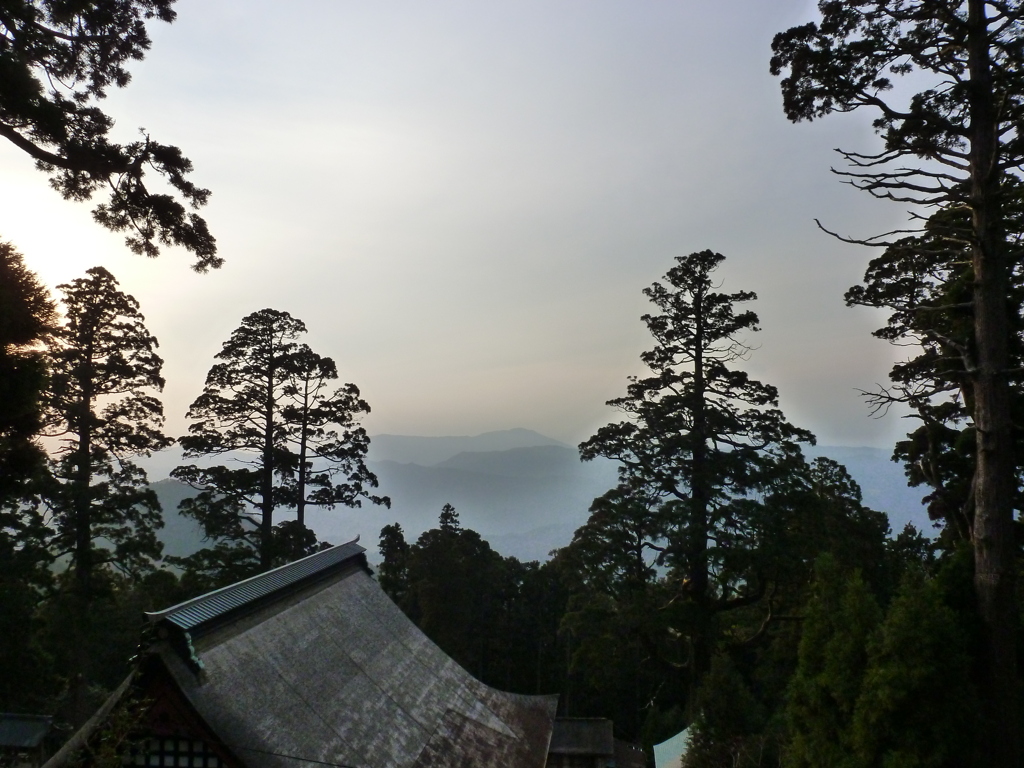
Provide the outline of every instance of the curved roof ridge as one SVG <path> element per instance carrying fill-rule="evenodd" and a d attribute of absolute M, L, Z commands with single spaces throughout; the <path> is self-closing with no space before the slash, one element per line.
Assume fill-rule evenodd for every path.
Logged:
<path fill-rule="evenodd" d="M 365 567 L 365 548 L 359 545 L 357 539 L 329 548 L 306 557 L 188 600 L 160 611 L 146 613 L 146 618 L 153 623 L 166 621 L 184 631 L 191 631 L 245 607 L 263 603 L 281 592 L 336 571 L 356 558 L 359 565 Z"/>

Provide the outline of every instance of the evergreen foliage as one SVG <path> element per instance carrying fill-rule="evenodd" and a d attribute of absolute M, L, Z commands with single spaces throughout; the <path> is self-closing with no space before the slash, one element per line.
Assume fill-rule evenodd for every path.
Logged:
<path fill-rule="evenodd" d="M 953 610 L 946 605 L 937 580 L 928 577 L 920 569 L 910 569 L 867 647 L 868 659 L 851 725 L 852 747 L 864 765 L 950 767 L 980 764 L 974 740 L 977 732 L 978 703 L 972 673 L 972 662 L 968 637 Z"/>
<path fill-rule="evenodd" d="M 926 501 L 930 517 L 942 525 L 944 546 L 955 547 L 959 541 L 969 541 L 973 524 L 973 478 L 975 470 L 976 436 L 971 414 L 974 402 L 973 381 L 969 370 L 974 316 L 971 292 L 974 283 L 969 246 L 971 221 L 968 210 L 956 207 L 942 208 L 928 218 L 923 232 L 896 240 L 869 264 L 862 285 L 852 287 L 846 294 L 846 303 L 890 310 L 886 325 L 873 334 L 900 347 L 918 347 L 918 354 L 894 365 L 889 375 L 893 385 L 870 394 L 873 406 L 881 412 L 896 402 L 909 405 L 920 425 L 895 446 L 894 457 L 904 463 L 910 485 L 927 487 Z M 1024 356 L 1020 311 L 1024 298 L 1024 252 L 1020 248 L 1022 183 L 1011 176 L 1004 181 L 1004 208 L 1007 232 L 1004 248 L 1009 263 L 1010 359 L 1017 368 Z M 1017 387 L 1011 393 L 1014 414 L 1022 407 Z M 1021 430 L 1014 429 L 1016 455 L 1020 455 Z"/>
<path fill-rule="evenodd" d="M 477 532 L 462 527 L 453 505 L 444 504 L 437 528 L 424 532 L 415 543 L 407 544 L 399 524 L 385 526 L 380 535 L 380 550 L 383 560 L 378 571 L 381 586 L 414 622 L 451 657 L 484 682 L 505 690 L 528 694 L 549 693 L 565 689 L 564 651 L 558 631 L 567 598 L 556 564 L 523 563 L 512 557 L 501 557 Z"/>
<path fill-rule="evenodd" d="M 53 451 L 45 465 L 0 503 L 0 665 L 4 670 L 0 684 L 0 709 L 48 711 L 77 724 L 83 720 L 124 673 L 126 660 L 138 642 L 139 603 L 125 600 L 152 585 L 178 579 L 154 568 L 162 550 L 154 532 L 163 524 L 159 503 L 133 458 L 165 447 L 172 442 L 161 433 L 162 409 L 155 393 L 163 387 L 156 339 L 147 331 L 136 300 L 121 291 L 112 274 L 96 267 L 84 277 L 57 287 L 63 293 L 64 321 L 49 334 L 46 346 L 31 351 L 47 375 L 43 399 L 46 433 Z M 30 278 L 6 287 L 33 289 L 38 319 L 52 322 L 52 306 Z M 70 568 L 61 574 L 61 558 L 67 556 Z M 40 321 L 22 328 L 46 328 Z"/>
<path fill-rule="evenodd" d="M 845 571 L 831 558 L 823 558 L 818 564 L 817 577 L 804 624 L 797 668 L 790 682 L 786 710 L 790 738 L 782 765 L 801 768 L 893 766 L 933 766 L 937 768 L 986 764 L 977 739 L 979 710 L 973 658 L 978 635 L 972 631 L 971 605 L 957 605 L 959 594 L 970 593 L 970 579 L 954 558 L 942 566 L 937 576 L 928 575 L 919 564 L 908 567 L 892 600 L 883 611 L 858 572 Z"/>
<path fill-rule="evenodd" d="M 951 278 L 935 273 L 907 287 L 927 293 L 897 299 L 913 308 L 920 298 L 933 313 L 896 319 L 909 330 L 925 337 L 925 357 L 897 372 L 896 389 L 909 384 L 917 409 L 933 423 L 921 438 L 937 437 L 949 447 L 961 439 L 942 428 L 948 420 L 957 422 L 959 405 L 947 397 L 932 405 L 927 393 L 960 388 L 975 440 L 973 474 L 965 497 L 944 498 L 950 474 L 963 472 L 964 446 L 942 466 L 932 467 L 932 485 L 940 485 L 935 512 L 962 529 L 969 520 L 971 542 L 975 549 L 975 583 L 978 611 L 986 630 L 986 676 L 982 696 L 988 760 L 994 768 L 1018 768 L 1021 748 L 1017 638 L 1015 509 L 1018 493 L 1014 392 L 1020 388 L 1020 368 L 1015 361 L 1019 321 L 1013 263 L 1019 255 L 1009 241 L 1015 204 L 1006 194 L 1024 163 L 1024 141 L 1020 129 L 1024 111 L 1024 37 L 1024 4 L 1018 0 L 854 0 L 850 2 L 820 0 L 821 20 L 792 28 L 775 36 L 770 69 L 782 78 L 783 109 L 792 121 L 811 120 L 833 113 L 865 109 L 875 114 L 874 126 L 884 145 L 877 153 L 840 152 L 852 169 L 841 173 L 850 184 L 882 199 L 927 206 L 953 218 L 970 214 L 961 244 L 970 257 L 970 274 L 958 267 Z M 853 242 L 876 246 L 902 247 L 882 236 Z M 967 340 L 942 336 L 942 330 L 968 326 Z M 943 301 L 932 305 L 927 299 L 928 286 L 937 284 Z M 962 365 L 927 359 L 929 354 L 940 357 L 960 356 Z M 926 251 L 936 240 L 926 226 L 921 234 Z M 867 300 L 893 301 L 883 290 Z M 910 88 L 893 87 L 903 77 Z M 967 301 L 947 301 L 959 294 Z"/>
<path fill-rule="evenodd" d="M 687 667 L 691 701 L 710 665 L 718 615 L 760 601 L 769 589 L 767 572 L 759 556 L 767 551 L 764 535 L 771 523 L 769 509 L 754 496 L 769 491 L 786 464 L 802 462 L 797 442 L 813 442 L 813 435 L 789 424 L 778 409 L 776 389 L 754 380 L 734 365 L 750 351 L 739 334 L 757 331 L 757 315 L 736 307 L 757 297 L 751 292 L 717 293 L 712 276 L 725 257 L 707 250 L 679 258 L 661 282 L 643 291 L 660 312 L 642 316 L 657 345 L 641 356 L 652 375 L 630 379 L 626 396 L 608 402 L 625 413 L 627 420 L 605 426 L 579 447 L 585 460 L 603 456 L 620 462 L 620 485 L 594 508 L 606 517 L 602 507 L 633 515 L 644 508 L 657 511 L 643 522 L 645 541 L 633 548 L 634 570 L 646 567 L 634 557 L 646 550 L 658 551 L 654 563 L 669 570 L 663 601 L 673 605 L 673 626 L 682 635 L 684 651 L 674 663 Z"/>
<path fill-rule="evenodd" d="M 92 577 L 95 571 L 111 566 L 132 577 L 150 570 L 162 551 L 154 531 L 164 524 L 156 494 L 148 487 L 146 473 L 130 460 L 169 446 L 173 441 L 162 434 L 163 408 L 154 393 L 163 389 L 162 360 L 156 353 L 157 341 L 147 330 L 137 301 L 119 289 L 116 279 L 102 267 L 88 269 L 87 276 L 57 287 L 62 291 L 65 319 L 50 353 L 51 379 L 48 400 L 51 436 L 60 439 L 46 481 L 41 484 L 36 499 L 47 512 L 53 533 L 49 544 L 54 557 L 72 554 L 77 592 L 85 602 L 90 599 Z"/>
<path fill-rule="evenodd" d="M 301 516 L 307 505 L 359 507 L 363 499 L 389 506 L 388 499 L 371 494 L 378 480 L 363 464 L 369 441 L 357 419 L 370 410 L 353 383 L 328 393 L 327 383 L 337 378 L 336 365 L 297 341 L 306 326 L 286 312 L 265 309 L 246 316 L 216 356 L 219 361 L 209 371 L 203 392 L 189 407 L 189 435 L 179 439 L 186 458 L 223 457 L 231 463 L 212 466 L 187 465 L 178 467 L 170 474 L 201 492 L 181 504 L 182 512 L 197 519 L 216 546 L 186 560 L 187 568 L 230 581 L 313 552 L 317 544 L 300 518 L 293 524 L 274 525 L 277 510 L 297 507 Z"/>
<path fill-rule="evenodd" d="M 790 684 L 786 714 L 791 740 L 784 764 L 787 768 L 852 767 L 859 765 L 854 755 L 850 726 L 860 692 L 861 682 L 868 662 L 867 645 L 868 639 L 881 620 L 881 613 L 876 600 L 858 572 L 846 573 L 830 557 L 819 560 L 813 592 L 807 607 L 799 649 L 799 662 Z"/>
<path fill-rule="evenodd" d="M 689 728 L 688 768 L 924 768 L 1017 767 L 1020 692 L 1016 672 L 1021 596 L 1013 577 L 1020 554 L 1022 424 L 1022 160 L 1024 3 L 988 0 L 822 0 L 821 20 L 777 35 L 771 69 L 783 79 L 784 110 L 791 120 L 813 120 L 835 111 L 878 109 L 879 154 L 841 153 L 853 165 L 845 180 L 879 197 L 933 206 L 918 228 L 862 242 L 884 248 L 845 300 L 890 312 L 877 337 L 915 349 L 891 369 L 892 386 L 870 395 L 874 406 L 908 405 L 918 425 L 894 450 L 912 485 L 927 485 L 929 513 L 945 527 L 937 543 L 909 526 L 893 538 L 885 514 L 865 507 L 860 489 L 844 467 L 826 457 L 807 463 L 798 445 L 814 438 L 784 419 L 776 390 L 739 370 L 758 324 L 750 292 L 721 293 L 713 277 L 725 257 L 707 250 L 678 258 L 663 279 L 643 291 L 656 308 L 642 317 L 655 342 L 641 357 L 648 370 L 610 404 L 624 415 L 579 446 L 584 461 L 602 456 L 620 463 L 619 483 L 592 503 L 586 524 L 544 564 L 501 556 L 446 503 L 435 527 L 409 543 L 398 521 L 380 531 L 380 586 L 444 651 L 487 684 L 525 694 L 562 693 L 560 715 L 613 718 L 617 736 L 649 745 Z M 176 562 L 185 572 L 159 569 L 161 509 L 135 459 L 172 443 L 162 433 L 161 362 L 137 304 L 102 267 L 64 286 L 65 321 L 12 245 L 0 243 L 0 710 L 37 710 L 80 725 L 122 678 L 138 642 L 138 616 L 326 547 L 305 523 L 311 508 L 389 503 L 365 463 L 369 440 L 359 421 L 370 409 L 353 383 L 336 387 L 337 365 L 300 342 L 306 326 L 287 313 L 267 308 L 245 317 L 217 355 L 181 443 L 191 463 L 172 472 L 200 492 L 181 508 L 202 524 L 212 546 Z M 113 191 L 94 216 L 146 255 L 172 242 L 194 251 L 198 270 L 219 266 L 213 239 L 195 212 L 209 195 L 185 179 L 192 167 L 176 148 L 154 143 L 111 144 L 111 121 L 94 102 L 130 79 L 125 64 L 148 50 L 147 21 L 173 21 L 172 0 L 61 3 L 53 0 L 0 1 L 0 134 L 33 156 L 66 198 L 87 199 L 104 184 Z M 898 106 L 894 81 L 906 74 L 934 82 Z M 174 194 L 151 194 L 143 183 L 145 168 L 168 180 Z M 101 761 L 119 761 L 112 742 Z"/>
<path fill-rule="evenodd" d="M 146 25 L 154 19 L 169 23 L 176 19 L 172 0 L 106 0 L 68 3 L 61 0 L 6 0 L 0 9 L 0 135 L 33 158 L 38 168 L 51 176 L 51 185 L 67 199 L 88 200 L 99 190 L 109 190 L 110 199 L 93 209 L 94 220 L 114 231 L 127 231 L 126 245 L 137 253 L 156 256 L 160 245 L 181 245 L 195 254 L 197 272 L 221 265 L 214 240 L 202 218 L 191 210 L 204 206 L 210 193 L 186 179 L 193 166 L 177 147 L 156 142 L 147 134 L 128 144 L 113 143 L 109 136 L 115 122 L 96 105 L 112 87 L 123 88 L 130 82 L 127 62 L 142 59 L 151 44 Z M 145 180 L 146 171 L 153 171 L 173 190 L 172 194 L 151 191 Z"/>
<path fill-rule="evenodd" d="M 23 256 L 9 243 L 0 242 L 0 504 L 18 495 L 23 482 L 41 469 L 45 455 L 35 440 L 42 427 L 43 395 L 47 381 L 47 366 L 43 348 L 55 328 L 56 320 L 55 307 L 46 289 L 25 266 Z"/>
<path fill-rule="evenodd" d="M 729 655 L 723 653 L 715 656 L 708 674 L 698 694 L 697 707 L 699 714 L 693 726 L 693 736 L 684 760 L 684 768 L 702 768 L 714 766 L 734 766 L 738 768 L 751 768 L 777 763 L 780 734 L 766 723 L 766 711 L 761 702 L 755 697 L 743 675 L 738 671 Z"/>

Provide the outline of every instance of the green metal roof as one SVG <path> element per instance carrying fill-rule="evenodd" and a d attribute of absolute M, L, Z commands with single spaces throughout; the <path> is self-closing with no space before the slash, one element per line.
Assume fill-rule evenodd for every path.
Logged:
<path fill-rule="evenodd" d="M 164 610 L 145 614 L 151 622 L 166 622 L 183 631 L 193 633 L 230 616 L 236 615 L 300 586 L 358 562 L 365 565 L 364 548 L 353 541 L 328 549 L 223 588 L 205 594 Z"/>

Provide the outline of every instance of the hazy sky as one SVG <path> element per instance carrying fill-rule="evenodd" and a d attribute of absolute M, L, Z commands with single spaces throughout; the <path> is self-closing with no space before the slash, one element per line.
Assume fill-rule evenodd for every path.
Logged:
<path fill-rule="evenodd" d="M 186 407 L 199 392 L 214 355 L 245 314 L 269 306 L 305 320 L 312 348 L 335 359 L 344 380 L 357 383 L 374 410 L 365 423 L 371 433 L 466 434 L 522 426 L 574 444 L 617 415 L 602 403 L 623 393 L 627 375 L 641 371 L 638 355 L 650 342 L 639 316 L 646 311 L 642 288 L 664 275 L 674 256 L 708 248 L 726 254 L 722 290 L 756 290 L 762 326 L 748 370 L 780 389 L 784 412 L 828 444 L 887 446 L 906 429 L 899 419 L 872 420 L 856 391 L 883 381 L 895 352 L 869 335 L 884 319 L 869 310 L 844 308 L 842 293 L 861 278 L 871 252 L 836 242 L 816 229 L 813 218 L 854 236 L 880 233 L 903 221 L 905 211 L 845 187 L 829 171 L 834 147 L 877 148 L 866 116 L 839 116 L 795 127 L 783 118 L 778 82 L 767 73 L 772 35 L 814 17 L 809 0 L 647 0 L 521 0 L 498 2 L 391 0 L 178 0 L 178 22 L 153 26 L 154 46 L 129 87 L 106 100 L 120 140 L 130 141 L 142 125 L 159 141 L 179 145 L 195 164 L 194 180 L 214 192 L 205 214 L 227 264 L 212 274 L 195 275 L 188 253 L 168 248 L 157 261 L 138 257 L 90 220 L 90 205 L 62 201 L 19 149 L 0 143 L 0 238 L 13 242 L 50 287 L 104 264 L 138 300 L 166 360 L 164 401 L 171 435 L 184 432 Z"/>

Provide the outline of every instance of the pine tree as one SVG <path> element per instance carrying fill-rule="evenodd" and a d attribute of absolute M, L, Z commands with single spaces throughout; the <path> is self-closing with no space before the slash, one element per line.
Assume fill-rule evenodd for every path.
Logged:
<path fill-rule="evenodd" d="M 65 319 L 50 353 L 52 370 L 48 404 L 52 435 L 61 441 L 39 496 L 52 517 L 53 536 L 49 544 L 55 554 L 71 553 L 78 599 L 89 602 L 95 570 L 112 566 L 134 576 L 152 567 L 162 550 L 154 532 L 163 525 L 159 502 L 147 483 L 146 472 L 130 460 L 166 447 L 174 442 L 162 434 L 162 406 L 154 394 L 163 388 L 162 359 L 156 354 L 157 340 L 147 331 L 137 300 L 121 291 L 115 278 L 103 267 L 88 269 L 87 276 L 57 287 L 62 291 Z"/>
<path fill-rule="evenodd" d="M 669 569 L 669 601 L 678 607 L 677 628 L 688 639 L 684 662 L 689 671 L 689 702 L 710 665 L 716 615 L 759 601 L 769 585 L 756 561 L 767 509 L 752 494 L 768 489 L 779 477 L 779 465 L 799 459 L 798 441 L 813 442 L 813 435 L 789 424 L 777 407 L 777 391 L 732 366 L 750 351 L 738 336 L 757 330 L 757 316 L 751 311 L 736 311 L 736 305 L 757 298 L 750 292 L 727 294 L 716 292 L 711 275 L 725 257 L 705 251 L 678 258 L 661 283 L 655 283 L 644 291 L 660 312 L 642 316 L 657 345 L 641 356 L 652 375 L 630 380 L 626 396 L 608 402 L 625 413 L 627 420 L 605 426 L 579 447 L 584 461 L 601 455 L 621 463 L 618 497 L 631 498 L 659 511 L 662 542 L 658 563 Z"/>
<path fill-rule="evenodd" d="M 197 519 L 217 545 L 193 561 L 207 568 L 219 562 L 235 567 L 269 569 L 281 556 L 288 560 L 316 546 L 302 520 L 275 527 L 277 510 L 297 508 L 303 513 L 307 504 L 359 506 L 363 500 L 389 504 L 386 498 L 370 495 L 378 481 L 363 464 L 369 441 L 357 420 L 370 409 L 351 383 L 326 396 L 325 383 L 338 377 L 334 361 L 318 356 L 296 340 L 307 330 L 302 322 L 285 312 L 266 309 L 248 315 L 224 344 L 208 374 L 203 392 L 189 407 L 189 435 L 180 439 L 186 458 L 222 457 L 231 463 L 212 466 L 187 465 L 176 468 L 171 474 L 201 492 L 182 503 L 181 511 Z"/>
<path fill-rule="evenodd" d="M 0 84 L 0 135 L 34 159 L 38 168 L 51 176 L 51 184 L 67 199 L 88 200 L 98 191 L 109 191 L 110 199 L 93 210 L 96 221 L 114 231 L 129 231 L 126 243 L 136 253 L 156 256 L 160 245 L 180 245 L 196 254 L 195 270 L 202 271 L 220 266 L 215 243 L 203 218 L 188 210 L 203 207 L 210 193 L 186 179 L 193 166 L 176 146 L 160 144 L 146 134 L 138 141 L 120 145 L 109 140 L 114 121 L 97 106 L 110 87 L 125 88 L 131 77 L 125 67 L 128 62 L 142 59 L 151 44 L 146 25 L 153 18 L 169 23 L 175 19 L 172 0 L 115 0 L 67 2 L 60 0 L 6 0 L 0 7 Z M 147 170 L 158 174 L 172 192 L 153 192 L 144 180 Z"/>
<path fill-rule="evenodd" d="M 361 398 L 357 387 L 350 383 L 331 392 L 327 388 L 339 376 L 334 361 L 316 354 L 303 344 L 291 358 L 292 375 L 284 390 L 287 399 L 281 413 L 287 424 L 289 442 L 295 458 L 294 497 L 297 524 L 300 528 L 305 526 L 305 510 L 307 506 L 360 506 L 360 498 L 367 498 L 374 503 L 390 506 L 390 502 L 381 497 L 367 495 L 366 489 L 376 487 L 377 482 L 363 462 L 370 440 L 357 418 L 370 411 L 369 405 Z M 339 484 L 334 480 L 339 477 L 345 480 Z"/>

